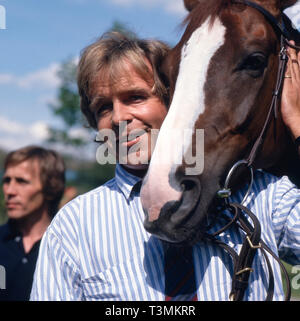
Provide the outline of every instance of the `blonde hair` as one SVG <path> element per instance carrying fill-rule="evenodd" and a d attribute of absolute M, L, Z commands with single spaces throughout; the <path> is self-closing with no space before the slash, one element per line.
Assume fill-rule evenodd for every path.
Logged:
<path fill-rule="evenodd" d="M 168 101 L 168 93 L 161 74 L 158 69 L 170 48 L 163 42 L 156 40 L 142 40 L 125 35 L 119 32 L 110 32 L 105 34 L 95 42 L 83 50 L 78 67 L 77 81 L 80 98 L 80 103 L 81 109 L 91 127 L 97 129 L 96 119 L 90 109 L 90 101 L 91 90 L 97 78 L 102 77 L 116 83 L 118 78 L 125 70 L 125 62 L 129 62 L 133 66 L 135 70 L 145 81 L 154 83 L 153 88 L 153 93 L 159 97 L 166 105 Z M 147 66 L 147 60 L 151 64 L 152 70 Z"/>

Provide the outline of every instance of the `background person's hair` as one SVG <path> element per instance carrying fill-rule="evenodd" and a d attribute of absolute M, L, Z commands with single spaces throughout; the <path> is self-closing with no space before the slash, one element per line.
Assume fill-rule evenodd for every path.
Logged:
<path fill-rule="evenodd" d="M 87 119 L 89 124 L 92 128 L 97 129 L 97 123 L 94 115 L 90 109 L 90 102 L 91 89 L 97 78 L 102 77 L 116 83 L 121 73 L 125 71 L 124 62 L 128 62 L 134 66 L 135 70 L 145 81 L 154 80 L 153 93 L 159 97 L 167 106 L 168 102 L 168 91 L 166 87 L 161 74 L 159 68 L 164 58 L 170 49 L 168 45 L 163 42 L 156 40 L 144 40 L 125 35 L 119 32 L 110 32 L 105 34 L 92 44 L 82 51 L 81 58 L 78 66 L 77 81 L 80 98 L 81 110 Z M 151 71 L 145 61 L 145 57 L 153 67 Z"/>
<path fill-rule="evenodd" d="M 49 215 L 52 217 L 57 213 L 59 204 L 64 192 L 65 186 L 65 164 L 61 156 L 55 151 L 50 149 L 46 149 L 41 147 L 32 145 L 21 148 L 11 152 L 7 155 L 4 161 L 4 167 L 5 171 L 9 166 L 14 166 L 28 160 L 32 161 L 36 160 L 38 162 L 40 170 L 40 178 L 43 190 L 44 195 L 48 203 Z"/>

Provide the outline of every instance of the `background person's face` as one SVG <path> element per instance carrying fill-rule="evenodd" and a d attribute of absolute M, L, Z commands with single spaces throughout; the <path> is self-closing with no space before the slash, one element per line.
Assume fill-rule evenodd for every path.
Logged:
<path fill-rule="evenodd" d="M 116 157 L 118 162 L 124 163 L 124 153 L 127 163 L 125 166 L 138 169 L 144 164 L 149 164 L 154 143 L 153 130 L 156 129 L 156 134 L 161 125 L 167 113 L 166 105 L 152 92 L 153 84 L 146 81 L 137 74 L 132 66 L 128 62 L 126 72 L 119 78 L 118 82 L 112 86 L 108 82 L 100 81 L 95 84 L 92 93 L 92 103 L 91 108 L 96 118 L 98 130 L 109 129 L 114 131 L 116 138 Z M 152 134 L 152 143 L 151 140 L 151 132 Z M 123 151 L 122 155 L 119 150 Z M 127 125 L 125 129 L 124 123 Z"/>
<path fill-rule="evenodd" d="M 5 171 L 3 178 L 3 189 L 7 214 L 10 219 L 20 219 L 37 212 L 45 205 L 45 198 L 42 189 L 42 185 L 40 179 L 40 170 L 38 162 L 28 160 L 15 165 L 10 165 Z"/>

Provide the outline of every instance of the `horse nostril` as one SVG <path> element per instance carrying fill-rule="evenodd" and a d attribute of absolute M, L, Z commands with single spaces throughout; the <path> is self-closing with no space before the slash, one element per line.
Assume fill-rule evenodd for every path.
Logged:
<path fill-rule="evenodd" d="M 201 189 L 201 185 L 199 179 L 195 177 L 191 177 L 187 178 L 185 177 L 182 181 L 180 185 L 183 193 L 186 193 L 192 196 L 197 197 L 200 195 Z"/>
<path fill-rule="evenodd" d="M 196 186 L 196 182 L 193 180 L 185 180 L 181 182 L 181 186 L 184 192 L 185 191 L 189 191 L 195 188 Z"/>
<path fill-rule="evenodd" d="M 199 178 L 192 176 L 188 177 L 182 177 L 182 180 L 180 182 L 181 193 L 182 193 L 180 201 L 176 202 L 176 206 L 177 207 L 173 206 L 171 215 L 170 216 L 170 220 L 173 225 L 177 227 L 180 226 L 181 228 L 184 227 L 185 222 L 190 218 L 190 214 L 194 213 L 194 211 L 197 206 L 200 197 L 201 189 L 201 184 Z"/>

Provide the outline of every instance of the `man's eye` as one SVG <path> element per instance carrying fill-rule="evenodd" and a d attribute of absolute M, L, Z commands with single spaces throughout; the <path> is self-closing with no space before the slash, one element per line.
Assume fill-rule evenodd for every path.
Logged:
<path fill-rule="evenodd" d="M 11 179 L 8 177 L 4 177 L 2 180 L 2 184 L 8 184 L 9 183 Z"/>
<path fill-rule="evenodd" d="M 112 104 L 110 103 L 102 103 L 104 104 L 100 104 L 96 110 L 95 112 L 96 116 L 100 117 L 98 116 L 105 114 L 107 112 L 112 109 Z"/>
<path fill-rule="evenodd" d="M 29 181 L 22 178 L 18 178 L 16 179 L 17 183 L 22 184 L 28 184 L 29 182 Z"/>
<path fill-rule="evenodd" d="M 141 95 L 133 95 L 128 99 L 133 102 L 138 102 L 142 101 L 146 99 L 145 96 Z"/>

